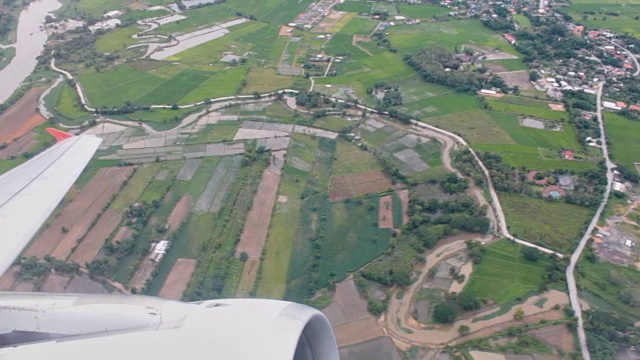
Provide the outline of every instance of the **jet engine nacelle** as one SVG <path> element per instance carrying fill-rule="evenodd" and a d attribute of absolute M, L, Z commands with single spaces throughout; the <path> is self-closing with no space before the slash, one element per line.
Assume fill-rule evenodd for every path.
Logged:
<path fill-rule="evenodd" d="M 136 358 L 151 359 L 192 360 L 197 359 L 338 360 L 339 356 L 335 339 L 330 323 L 322 313 L 305 305 L 282 301 L 250 299 L 228 299 L 185 303 L 144 296 L 124 295 L 92 295 L 25 293 L 0 293 L 0 346 L 0 358 L 12 360 L 26 359 L 93 360 L 119 360 Z"/>

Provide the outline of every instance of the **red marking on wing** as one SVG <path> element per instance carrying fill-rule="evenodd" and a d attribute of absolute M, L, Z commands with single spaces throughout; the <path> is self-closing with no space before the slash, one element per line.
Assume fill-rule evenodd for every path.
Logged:
<path fill-rule="evenodd" d="M 53 128 L 47 128 L 46 130 L 59 142 L 74 136 L 75 135 Z"/>

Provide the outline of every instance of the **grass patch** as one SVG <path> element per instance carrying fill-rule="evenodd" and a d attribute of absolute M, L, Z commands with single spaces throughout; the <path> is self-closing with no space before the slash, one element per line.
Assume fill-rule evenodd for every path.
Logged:
<path fill-rule="evenodd" d="M 57 101 L 55 107 L 55 111 L 61 115 L 69 119 L 74 120 L 85 117 L 89 114 L 81 109 L 79 105 L 80 101 L 78 96 L 75 90 L 65 84 L 62 87 L 58 95 Z"/>
<path fill-rule="evenodd" d="M 278 75 L 274 69 L 259 68 L 255 67 L 250 69 L 246 77 L 246 86 L 243 88 L 241 93 L 246 94 L 251 94 L 254 92 L 264 93 L 287 88 L 291 88 L 294 83 L 295 78 L 291 76 Z"/>
<path fill-rule="evenodd" d="M 203 130 L 199 131 L 196 135 L 192 136 L 187 140 L 186 144 L 193 144 L 210 143 L 227 141 L 231 141 L 240 127 L 240 124 L 237 122 L 221 122 L 217 124 L 207 125 Z"/>
<path fill-rule="evenodd" d="M 368 152 L 355 147 L 354 145 L 346 141 L 347 140 L 338 139 L 335 157 L 332 170 L 332 175 L 341 175 L 358 172 L 362 172 L 375 170 L 379 170 L 382 168 L 373 155 Z"/>
<path fill-rule="evenodd" d="M 640 162 L 640 141 L 637 140 L 640 135 L 640 121 L 636 121 L 628 119 L 620 115 L 606 112 L 604 116 L 607 138 L 610 143 L 611 156 L 613 161 L 620 163 L 632 169 L 634 168 L 634 163 Z"/>
<path fill-rule="evenodd" d="M 88 72 L 80 73 L 77 77 L 81 84 L 90 104 L 94 107 L 115 106 L 121 105 L 128 101 L 132 101 L 149 92 L 163 83 L 161 78 L 142 72 L 133 69 L 125 65 L 117 65 L 111 71 L 99 72 Z"/>
<path fill-rule="evenodd" d="M 371 12 L 372 7 L 372 3 L 368 2 L 360 1 L 345 1 L 344 3 L 336 5 L 335 9 L 339 11 L 359 13 L 367 13 Z"/>
<path fill-rule="evenodd" d="M 161 84 L 152 90 L 135 100 L 135 103 L 146 105 L 163 104 L 176 104 L 194 89 L 198 88 L 202 83 L 206 81 L 211 77 L 211 73 L 194 70 L 184 70 Z"/>
<path fill-rule="evenodd" d="M 476 266 L 464 291 L 471 291 L 481 298 L 491 299 L 498 304 L 504 304 L 516 301 L 522 301 L 530 294 L 536 292 L 544 282 L 544 275 L 550 260 L 542 256 L 537 262 L 532 262 L 524 258 L 522 251 L 523 246 L 507 240 L 499 240 L 487 246 L 481 262 Z"/>
<path fill-rule="evenodd" d="M 119 28 L 109 32 L 99 37 L 95 44 L 96 51 L 100 53 L 117 53 L 125 50 L 130 45 L 136 44 L 137 40 L 132 38 L 132 36 L 141 31 L 138 27 L 134 25 L 121 28 Z"/>
<path fill-rule="evenodd" d="M 417 25 L 403 25 L 391 27 L 386 30 L 390 33 L 389 38 L 393 46 L 398 48 L 400 54 L 409 53 L 417 54 L 421 49 L 436 46 L 443 46 L 453 51 L 457 47 L 467 44 L 497 48 L 505 52 L 516 55 L 520 55 L 512 46 L 502 39 L 499 34 L 483 26 L 480 21 L 475 20 L 454 20 L 443 22 L 423 22 Z"/>
<path fill-rule="evenodd" d="M 473 143 L 511 144 L 514 142 L 504 129 L 497 125 L 489 115 L 484 111 L 478 110 L 474 110 L 436 117 L 428 118 L 424 122 L 458 134 Z"/>
<path fill-rule="evenodd" d="M 561 202 L 551 201 L 530 197 L 526 197 L 510 194 L 500 193 L 499 196 L 501 204 L 504 210 L 509 230 L 513 236 L 556 250 L 567 253 L 573 249 L 573 245 L 581 238 L 585 228 L 592 214 L 590 209 Z"/>
<path fill-rule="evenodd" d="M 448 8 L 439 6 L 418 4 L 398 4 L 398 13 L 407 17 L 417 19 L 427 19 L 435 17 L 447 16 L 450 11 Z"/>
<path fill-rule="evenodd" d="M 566 123 L 562 125 L 562 131 L 554 131 L 530 128 L 521 126 L 519 120 L 515 115 L 495 112 L 488 112 L 494 122 L 507 132 L 510 137 L 518 144 L 527 146 L 548 148 L 557 150 L 566 149 L 572 149 L 577 150 L 581 148 L 577 141 L 576 131 L 574 126 Z"/>
<path fill-rule="evenodd" d="M 552 120 L 561 121 L 568 119 L 568 115 L 567 112 L 551 110 L 545 102 L 526 99 L 520 99 L 516 97 L 506 97 L 504 98 L 487 98 L 487 100 L 493 110 L 501 112 Z M 525 105 L 525 100 L 527 104 Z"/>
<path fill-rule="evenodd" d="M 141 195 L 147 186 L 152 180 L 161 168 L 161 163 L 151 163 L 149 164 L 144 164 L 137 168 L 133 176 L 129 178 L 126 185 L 119 193 L 111 205 L 111 208 L 116 211 L 121 213 L 126 208 L 134 203 Z"/>
<path fill-rule="evenodd" d="M 614 311 L 625 315 L 631 317 L 635 320 L 640 319 L 640 309 L 636 306 L 631 306 L 623 301 L 624 294 L 637 288 L 637 284 L 640 283 L 640 272 L 634 268 L 619 266 L 609 263 L 599 261 L 595 263 L 586 261 L 582 261 L 579 266 L 581 268 L 576 277 L 581 292 L 581 296 L 587 300 L 591 306 L 607 311 Z"/>
<path fill-rule="evenodd" d="M 640 3 L 636 0 L 626 1 L 623 3 L 617 1 L 589 0 L 583 1 L 572 1 L 572 5 L 567 9 L 563 10 L 570 14 L 576 23 L 584 25 L 590 29 L 608 29 L 616 33 L 628 33 L 636 36 L 640 36 L 640 21 L 634 18 L 640 14 Z M 617 16 L 607 15 L 606 12 L 619 14 Z M 594 12 L 595 14 L 587 14 L 583 12 Z"/>
<path fill-rule="evenodd" d="M 398 109 L 420 119 L 451 114 L 461 112 L 473 110 L 481 110 L 480 104 L 476 97 L 472 95 L 452 92 L 452 93 L 427 98 L 402 105 Z"/>

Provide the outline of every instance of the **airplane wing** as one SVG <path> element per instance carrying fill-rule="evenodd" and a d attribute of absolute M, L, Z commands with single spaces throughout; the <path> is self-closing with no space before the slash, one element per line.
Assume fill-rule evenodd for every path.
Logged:
<path fill-rule="evenodd" d="M 327 360 L 339 360 L 339 354 L 331 324 L 321 312 L 308 306 L 282 301 L 251 299 L 227 299 L 186 303 L 138 295 L 113 295 L 18 293 L 0 292 L 0 360 L 56 359 L 62 360 L 151 358 L 155 359 L 198 359 Z M 89 161 L 101 142 L 99 138 L 92 136 L 75 136 L 51 129 L 51 133 L 60 141 L 51 148 L 0 177 L 0 273 L 5 272 L 53 211 Z"/>
<path fill-rule="evenodd" d="M 81 173 L 97 149 L 102 140 L 98 137 L 85 135 L 76 136 L 54 129 L 47 129 L 58 141 L 55 145 L 21 165 L 0 176 L 0 275 L 6 271 L 12 264 L 56 207 Z"/>

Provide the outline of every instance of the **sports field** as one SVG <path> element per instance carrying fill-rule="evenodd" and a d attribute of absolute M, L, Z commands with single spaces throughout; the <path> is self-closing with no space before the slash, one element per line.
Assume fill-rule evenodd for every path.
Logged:
<path fill-rule="evenodd" d="M 499 240 L 487 246 L 481 262 L 475 266 L 468 283 L 463 291 L 470 291 L 480 298 L 491 299 L 497 304 L 503 304 L 523 299 L 528 295 L 537 291 L 544 282 L 543 276 L 550 260 L 543 256 L 535 262 L 525 259 L 522 253 L 524 247 L 508 240 Z"/>
<path fill-rule="evenodd" d="M 513 236 L 563 252 L 568 253 L 573 249 L 573 245 L 580 239 L 592 214 L 590 209 L 557 201 L 551 201 L 530 197 L 526 197 L 510 194 L 500 193 L 499 198 L 505 214 L 509 230 Z"/>

